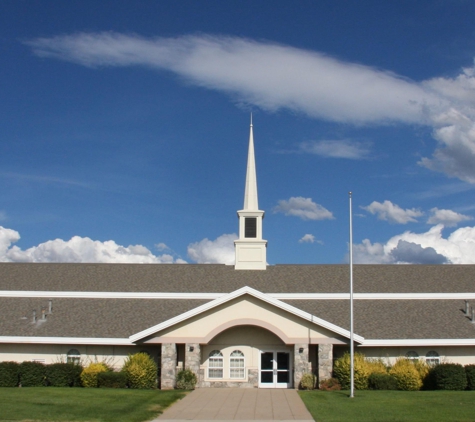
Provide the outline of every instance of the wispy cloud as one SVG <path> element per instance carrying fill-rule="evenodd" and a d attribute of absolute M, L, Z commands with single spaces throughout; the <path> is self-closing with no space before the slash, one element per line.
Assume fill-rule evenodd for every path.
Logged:
<path fill-rule="evenodd" d="M 300 240 L 299 238 L 299 243 L 314 243 L 315 241 L 315 236 L 311 234 L 305 234 Z"/>
<path fill-rule="evenodd" d="M 374 215 L 378 215 L 378 219 L 388 221 L 391 223 L 404 224 L 411 222 L 417 222 L 417 218 L 423 215 L 423 212 L 417 209 L 407 209 L 405 210 L 388 200 L 386 200 L 382 203 L 374 201 L 368 206 L 361 206 L 361 208 L 369 212 Z"/>
<path fill-rule="evenodd" d="M 333 213 L 322 206 L 312 201 L 312 198 L 296 197 L 292 197 L 287 200 L 279 200 L 278 205 L 273 208 L 273 213 L 283 213 L 288 216 L 295 216 L 300 218 L 303 220 L 315 220 L 334 219 Z"/>
<path fill-rule="evenodd" d="M 322 140 L 320 141 L 307 141 L 299 144 L 299 150 L 300 152 L 318 155 L 325 157 L 351 159 L 357 160 L 369 158 L 370 151 L 370 144 L 368 143 L 357 142 L 348 140 Z"/>
<path fill-rule="evenodd" d="M 60 59 L 91 67 L 110 66 L 145 66 L 153 69 L 171 71 L 188 81 L 202 87 L 228 93 L 238 100 L 271 111 L 287 109 L 304 113 L 310 117 L 355 124 L 382 124 L 394 122 L 430 125 L 434 130 L 433 135 L 438 145 L 431 157 L 424 157 L 418 162 L 421 166 L 475 184 L 475 68 L 467 68 L 454 78 L 442 77 L 416 82 L 387 71 L 336 59 L 320 53 L 267 42 L 258 42 L 243 38 L 219 36 L 185 36 L 173 38 L 146 38 L 135 35 L 108 32 L 104 33 L 87 33 L 34 39 L 26 42 L 38 56 Z"/>

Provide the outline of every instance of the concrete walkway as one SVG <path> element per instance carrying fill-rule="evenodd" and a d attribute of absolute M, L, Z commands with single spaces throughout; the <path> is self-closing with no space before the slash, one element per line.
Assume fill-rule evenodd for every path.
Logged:
<path fill-rule="evenodd" d="M 295 390 L 285 389 L 275 389 L 204 388 L 195 390 L 169 408 L 165 410 L 163 414 L 152 422 L 207 420 L 212 421 L 226 421 L 230 420 L 241 421 L 298 421 L 313 422 L 313 419 Z"/>

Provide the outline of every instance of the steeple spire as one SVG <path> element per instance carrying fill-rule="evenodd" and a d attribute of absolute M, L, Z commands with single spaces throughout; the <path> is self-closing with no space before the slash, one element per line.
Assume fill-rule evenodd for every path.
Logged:
<path fill-rule="evenodd" d="M 235 270 L 265 270 L 267 265 L 266 258 L 266 251 L 267 241 L 262 239 L 262 221 L 264 217 L 264 211 L 259 210 L 258 203 L 257 184 L 253 134 L 252 113 L 251 118 L 247 165 L 245 189 L 244 202 L 244 206 L 242 210 L 238 211 L 239 223 L 239 239 L 235 240 Z"/>
<path fill-rule="evenodd" d="M 258 204 L 257 182 L 255 161 L 254 146 L 253 133 L 252 114 L 251 112 L 250 134 L 249 139 L 248 156 L 245 188 L 244 205 L 243 210 L 250 210 L 255 211 L 259 209 Z"/>

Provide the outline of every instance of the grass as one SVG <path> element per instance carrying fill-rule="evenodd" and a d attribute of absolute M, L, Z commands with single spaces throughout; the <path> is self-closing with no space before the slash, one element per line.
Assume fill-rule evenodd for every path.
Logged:
<path fill-rule="evenodd" d="M 301 391 L 300 395 L 316 422 L 335 422 L 339 421 L 364 422 L 380 421 L 387 422 L 404 422 L 409 421 L 426 422 L 475 422 L 475 391 L 417 391 L 413 392 L 397 391 L 355 391 L 355 397 L 350 399 L 348 391 L 336 391 L 332 392 L 320 391 Z"/>
<path fill-rule="evenodd" d="M 148 421 L 158 416 L 168 406 L 185 395 L 184 392 L 176 391 L 112 389 L 38 387 L 40 388 L 0 388 L 0 421 L 30 421 L 95 422 L 137 422 Z"/>

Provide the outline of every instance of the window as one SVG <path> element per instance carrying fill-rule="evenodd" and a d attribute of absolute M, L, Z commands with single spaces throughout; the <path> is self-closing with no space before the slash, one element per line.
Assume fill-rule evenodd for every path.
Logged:
<path fill-rule="evenodd" d="M 72 349 L 68 351 L 67 356 L 67 363 L 71 363 L 78 364 L 80 363 L 80 359 L 81 357 L 80 352 L 76 349 Z"/>
<path fill-rule="evenodd" d="M 257 236 L 257 218 L 253 217 L 248 217 L 246 218 L 245 219 L 245 238 L 256 238 Z"/>
<path fill-rule="evenodd" d="M 426 363 L 431 366 L 435 366 L 439 364 L 440 363 L 440 359 L 439 354 L 435 351 L 429 351 L 426 355 Z"/>
<path fill-rule="evenodd" d="M 407 359 L 412 360 L 418 360 L 419 356 L 415 351 L 410 351 L 408 352 L 407 352 L 405 356 L 406 356 Z"/>
<path fill-rule="evenodd" d="M 223 357 L 222 353 L 218 350 L 213 350 L 209 355 L 209 361 L 208 374 L 209 378 L 223 378 Z"/>
<path fill-rule="evenodd" d="M 230 378 L 239 379 L 243 379 L 245 378 L 245 374 L 244 369 L 245 369 L 244 360 L 244 355 L 240 350 L 236 350 L 231 353 L 230 358 Z"/>

